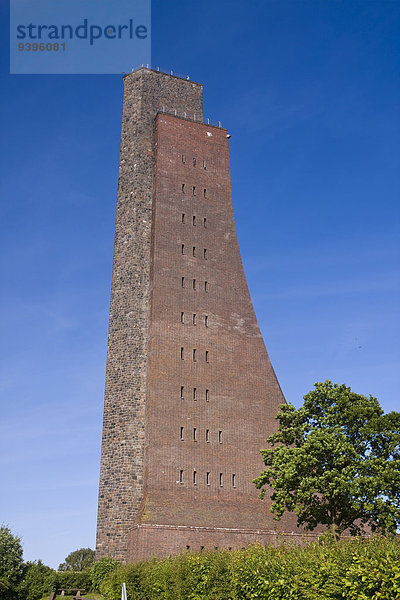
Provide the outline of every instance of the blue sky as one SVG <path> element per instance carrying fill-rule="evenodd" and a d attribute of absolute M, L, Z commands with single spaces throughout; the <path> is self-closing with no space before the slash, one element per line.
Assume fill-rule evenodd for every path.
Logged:
<path fill-rule="evenodd" d="M 351 386 L 355 392 L 377 396 L 386 411 L 398 409 L 399 365 L 399 42 L 400 3 L 393 1 L 314 0 L 212 1 L 153 0 L 152 63 L 164 69 L 172 69 L 204 83 L 205 115 L 229 128 L 234 208 L 240 246 L 251 295 L 270 356 L 287 399 L 298 406 L 315 381 L 328 379 Z M 1 254 L 1 325 L 0 520 L 22 537 L 26 560 L 40 558 L 55 568 L 69 552 L 83 546 L 94 547 L 109 300 L 110 293 L 122 97 L 121 76 L 25 76 L 8 74 L 8 8 L 3 0 L 0 9 L 2 27 L 0 69 L 0 196 L 2 200 Z"/>

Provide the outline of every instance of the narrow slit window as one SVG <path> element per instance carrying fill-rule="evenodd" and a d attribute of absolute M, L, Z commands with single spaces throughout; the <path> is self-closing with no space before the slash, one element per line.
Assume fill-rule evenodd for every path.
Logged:
<path fill-rule="evenodd" d="M 193 247 L 192 252 L 194 258 L 196 255 L 196 247 Z"/>
<path fill-rule="evenodd" d="M 203 160 L 203 168 L 205 171 L 207 167 L 206 166 L 206 162 L 207 161 Z"/>
<path fill-rule="evenodd" d="M 196 279 L 193 279 L 193 290 L 196 290 Z"/>
<path fill-rule="evenodd" d="M 180 440 L 182 441 L 184 438 L 184 427 L 180 427 Z"/>
<path fill-rule="evenodd" d="M 193 361 L 196 362 L 196 351 L 197 353 L 196 349 L 193 349 Z"/>
<path fill-rule="evenodd" d="M 181 360 L 184 360 L 184 349 L 185 348 L 181 347 L 180 352 L 180 356 Z"/>
<path fill-rule="evenodd" d="M 196 186 L 192 186 L 192 193 L 194 197 L 196 194 Z"/>
<path fill-rule="evenodd" d="M 194 214 L 193 219 L 193 226 L 196 226 L 196 217 Z"/>
<path fill-rule="evenodd" d="M 208 292 L 209 290 L 209 286 L 207 281 L 205 281 L 205 285 L 204 286 L 205 292 Z"/>
<path fill-rule="evenodd" d="M 222 433 L 221 429 L 218 433 L 218 442 L 221 443 L 222 443 Z"/>
<path fill-rule="evenodd" d="M 196 402 L 197 398 L 197 388 L 193 388 L 193 400 L 195 400 Z"/>
<path fill-rule="evenodd" d="M 179 483 L 182 484 L 183 484 L 183 470 L 180 470 L 179 475 Z"/>
<path fill-rule="evenodd" d="M 184 399 L 184 386 L 181 386 L 180 389 L 180 398 L 183 399 Z"/>
<path fill-rule="evenodd" d="M 193 317 L 193 325 L 196 325 L 196 315 L 194 312 Z"/>
<path fill-rule="evenodd" d="M 236 475 L 234 474 L 232 474 L 232 487 L 236 487 Z"/>
<path fill-rule="evenodd" d="M 204 249 L 203 252 L 203 256 L 206 261 L 207 259 L 207 249 Z"/>
<path fill-rule="evenodd" d="M 219 484 L 222 488 L 223 484 L 223 473 L 220 473 L 219 476 Z"/>
<path fill-rule="evenodd" d="M 184 225 L 185 222 L 185 213 L 182 213 L 181 220 Z"/>
<path fill-rule="evenodd" d="M 195 427 L 193 430 L 193 440 L 196 441 L 197 441 L 197 430 Z"/>
<path fill-rule="evenodd" d="M 205 187 L 203 190 L 203 197 L 206 198 L 207 196 L 207 190 Z"/>
<path fill-rule="evenodd" d="M 196 158 L 193 158 L 193 167 L 196 167 Z"/>
<path fill-rule="evenodd" d="M 209 324 L 208 319 L 208 315 L 205 315 L 205 327 L 208 327 Z"/>
<path fill-rule="evenodd" d="M 205 396 L 206 401 L 208 402 L 209 400 L 209 391 L 210 390 L 206 389 Z"/>
<path fill-rule="evenodd" d="M 181 185 L 181 189 L 182 193 L 185 193 L 185 185 L 183 182 Z"/>
<path fill-rule="evenodd" d="M 185 253 L 185 247 L 183 243 L 181 246 L 181 252 L 183 256 Z"/>
<path fill-rule="evenodd" d="M 206 475 L 206 485 L 210 485 L 210 472 L 207 472 Z"/>
<path fill-rule="evenodd" d="M 183 276 L 181 279 L 181 287 L 184 288 L 185 286 L 185 279 Z"/>
<path fill-rule="evenodd" d="M 205 440 L 208 444 L 210 441 L 209 429 L 206 429 L 205 436 Z"/>
<path fill-rule="evenodd" d="M 210 351 L 206 350 L 205 355 L 205 360 L 208 364 L 209 360 L 209 352 Z"/>
<path fill-rule="evenodd" d="M 181 312 L 181 323 L 184 323 L 184 312 Z"/>
<path fill-rule="evenodd" d="M 193 474 L 193 484 L 196 485 L 197 483 L 197 473 L 194 469 Z"/>
<path fill-rule="evenodd" d="M 185 164 L 185 155 L 182 154 L 182 158 L 181 156 L 182 160 L 182 164 Z"/>
<path fill-rule="evenodd" d="M 203 222 L 204 228 L 207 228 L 207 218 L 203 218 Z"/>

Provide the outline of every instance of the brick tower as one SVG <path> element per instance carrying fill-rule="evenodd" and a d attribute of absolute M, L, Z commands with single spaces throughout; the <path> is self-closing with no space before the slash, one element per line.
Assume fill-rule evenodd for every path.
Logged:
<path fill-rule="evenodd" d="M 203 123 L 201 84 L 143 67 L 125 76 L 115 241 L 109 328 L 97 535 L 97 556 L 110 555 L 127 562 L 176 553 L 189 548 L 240 547 L 257 540 L 264 543 L 274 540 L 277 530 L 266 501 L 260 501 L 252 480 L 264 467 L 259 450 L 275 428 L 274 417 L 284 399 L 258 327 L 241 262 L 232 209 L 227 129 Z M 280 521 L 279 529 L 292 537 L 293 520 Z"/>

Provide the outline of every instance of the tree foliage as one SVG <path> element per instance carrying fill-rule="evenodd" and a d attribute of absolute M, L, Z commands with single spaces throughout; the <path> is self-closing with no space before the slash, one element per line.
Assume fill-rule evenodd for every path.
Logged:
<path fill-rule="evenodd" d="M 100 587 L 103 580 L 115 569 L 120 566 L 119 561 L 115 559 L 110 556 L 105 556 L 96 561 L 92 565 L 90 572 L 93 589 L 100 591 Z"/>
<path fill-rule="evenodd" d="M 356 394 L 344 385 L 333 384 L 328 380 L 324 383 L 316 383 L 315 388 L 304 397 L 304 405 L 298 410 L 290 404 L 281 406 L 277 417 L 280 429 L 266 440 L 272 447 L 261 451 L 266 468 L 254 482 L 262 497 L 271 490 L 271 510 L 278 521 L 285 511 L 296 512 L 299 526 L 312 530 L 319 525 L 329 527 L 337 538 L 347 529 L 352 535 L 362 533 L 366 526 L 375 531 L 394 533 L 400 522 L 400 413 L 396 412 L 385 414 L 376 398 Z"/>
<path fill-rule="evenodd" d="M 0 526 L 0 584 L 5 595 L 7 589 L 9 589 L 20 581 L 24 573 L 23 552 L 20 538 L 12 534 L 9 528 L 5 526 Z"/>
<path fill-rule="evenodd" d="M 25 600 L 37 600 L 49 594 L 52 590 L 55 571 L 51 568 L 43 564 L 41 560 L 31 562 L 27 562 L 25 566 L 25 573 L 22 581 L 19 586 L 19 597 Z"/>
<path fill-rule="evenodd" d="M 64 562 L 59 565 L 58 570 L 61 571 L 83 571 L 91 567 L 94 561 L 95 557 L 95 551 L 89 548 L 82 548 L 70 553 L 66 558 Z"/>

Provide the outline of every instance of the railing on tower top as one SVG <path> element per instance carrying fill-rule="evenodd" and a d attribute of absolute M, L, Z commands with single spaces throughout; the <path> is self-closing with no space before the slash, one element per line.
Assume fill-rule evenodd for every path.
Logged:
<path fill-rule="evenodd" d="M 206 124 L 221 128 L 223 127 L 220 121 L 213 121 L 208 118 L 200 118 L 199 115 L 194 114 L 190 115 L 185 112 L 179 112 L 175 109 L 168 109 L 163 105 L 161 112 L 171 115 L 176 116 L 197 122 Z M 148 64 L 143 64 L 131 70 L 133 72 L 143 68 L 159 72 L 176 77 L 181 79 L 190 80 L 190 76 L 180 74 L 172 70 L 163 70 L 158 67 L 154 67 Z"/>
<path fill-rule="evenodd" d="M 222 125 L 220 121 L 216 122 L 212 122 L 209 118 L 200 118 L 200 116 L 195 114 L 188 114 L 185 112 L 180 112 L 175 109 L 167 109 L 163 106 L 160 112 L 174 116 L 180 117 L 185 119 L 192 120 L 199 123 L 203 123 L 209 125 L 217 127 L 222 128 Z"/>

